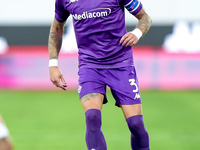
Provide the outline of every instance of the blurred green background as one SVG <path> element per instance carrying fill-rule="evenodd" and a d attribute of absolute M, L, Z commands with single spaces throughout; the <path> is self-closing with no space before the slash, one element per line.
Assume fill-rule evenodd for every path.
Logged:
<path fill-rule="evenodd" d="M 51 150 L 86 150 L 85 139 L 85 123 L 84 112 L 78 98 L 78 95 L 76 91 L 0 91 L 0 111 L 9 129 L 14 144 L 15 150 L 42 150 L 46 149 Z M 145 124 L 150 136 L 150 144 L 151 150 L 196 150 L 200 149 L 200 121 L 199 117 L 200 111 L 200 91 L 159 91 L 152 90 L 148 91 L 142 91 L 141 95 L 143 103 L 143 111 Z M 109 102 L 103 106 L 102 114 L 103 120 L 102 128 L 106 138 L 108 147 L 108 150 L 130 150 L 130 134 L 121 110 L 120 108 L 114 106 L 114 100 L 109 90 L 107 93 Z"/>

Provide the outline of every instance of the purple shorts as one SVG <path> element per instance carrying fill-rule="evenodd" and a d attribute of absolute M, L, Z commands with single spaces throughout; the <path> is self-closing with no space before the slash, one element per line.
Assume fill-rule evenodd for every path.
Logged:
<path fill-rule="evenodd" d="M 79 77 L 79 84 L 78 88 L 79 98 L 80 98 L 85 95 L 91 93 L 100 93 L 104 95 L 104 103 L 107 103 L 106 90 L 106 86 L 110 86 L 111 92 L 116 102 L 115 104 L 116 106 L 123 105 L 128 105 L 141 103 L 140 93 L 138 83 L 136 72 L 134 66 L 128 66 L 126 67 L 106 69 L 88 68 L 81 68 L 78 73 Z"/>

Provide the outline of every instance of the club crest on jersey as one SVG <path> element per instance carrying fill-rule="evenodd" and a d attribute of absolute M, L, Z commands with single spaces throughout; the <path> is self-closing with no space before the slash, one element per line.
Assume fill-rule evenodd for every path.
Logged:
<path fill-rule="evenodd" d="M 78 85 L 78 90 L 77 88 L 78 93 L 80 93 L 82 89 L 82 86 Z"/>

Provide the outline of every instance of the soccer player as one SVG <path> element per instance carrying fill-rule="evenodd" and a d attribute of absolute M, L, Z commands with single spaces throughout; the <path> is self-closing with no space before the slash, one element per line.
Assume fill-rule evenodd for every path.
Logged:
<path fill-rule="evenodd" d="M 63 28 L 66 21 L 70 14 L 72 14 L 75 33 L 77 42 L 79 58 L 79 81 L 78 92 L 81 103 L 85 112 L 86 126 L 86 133 L 85 137 L 88 150 L 107 150 L 107 146 L 101 127 L 101 115 L 102 105 L 107 102 L 106 91 L 106 86 L 110 87 L 113 96 L 116 102 L 116 106 L 121 107 L 131 133 L 131 146 L 133 150 L 149 150 L 149 138 L 148 133 L 144 125 L 141 104 L 140 92 L 133 59 L 132 48 L 138 41 L 149 29 L 152 23 L 150 18 L 143 8 L 142 3 L 138 0 L 56 0 L 55 9 L 55 18 L 51 26 L 49 37 L 48 50 L 49 48 L 49 63 L 50 79 L 54 85 L 64 90 L 66 90 L 67 85 L 63 76 L 58 67 L 58 57 L 62 42 Z M 135 29 L 131 32 L 127 33 L 125 25 L 125 8 L 134 16 L 138 19 L 138 23 Z"/>
<path fill-rule="evenodd" d="M 12 144 L 8 137 L 9 133 L 9 132 L 5 124 L 4 123 L 2 118 L 0 114 L 0 150 L 12 150 Z"/>

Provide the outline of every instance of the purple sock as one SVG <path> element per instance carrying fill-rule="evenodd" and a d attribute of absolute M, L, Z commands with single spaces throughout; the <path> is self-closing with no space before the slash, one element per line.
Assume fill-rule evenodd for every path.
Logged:
<path fill-rule="evenodd" d="M 86 133 L 85 137 L 88 150 L 107 150 L 107 147 L 105 139 L 103 133 L 101 129 L 101 111 L 97 109 L 90 109 L 85 112 L 86 124 Z"/>
<path fill-rule="evenodd" d="M 148 133 L 144 125 L 143 118 L 143 116 L 141 115 L 136 115 L 138 116 L 133 116 L 126 119 L 128 126 L 131 132 L 131 146 L 132 150 L 150 150 L 149 145 L 149 138 Z"/>

